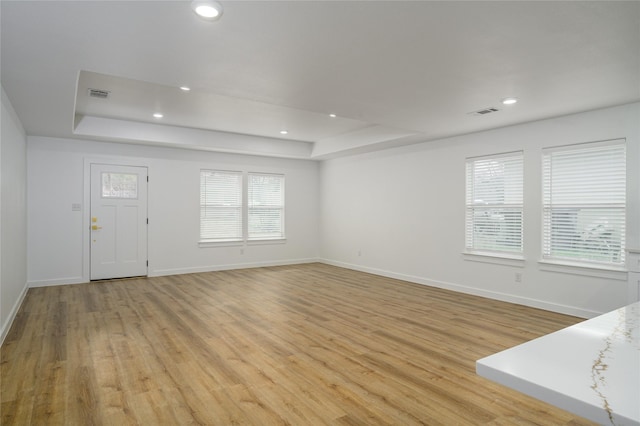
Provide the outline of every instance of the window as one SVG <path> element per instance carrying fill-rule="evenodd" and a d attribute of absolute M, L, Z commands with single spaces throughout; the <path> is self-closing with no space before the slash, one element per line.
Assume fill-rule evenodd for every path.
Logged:
<path fill-rule="evenodd" d="M 231 171 L 201 170 L 200 194 L 201 216 L 200 239 L 204 241 L 230 241 L 242 239 L 242 173 Z"/>
<path fill-rule="evenodd" d="M 201 210 L 200 242 L 205 243 L 225 242 L 250 240 L 254 241 L 284 239 L 284 175 L 256 173 L 248 173 L 245 181 L 243 172 L 237 171 L 201 170 L 200 196 Z"/>
<path fill-rule="evenodd" d="M 102 185 L 102 198 L 112 198 L 137 199 L 138 197 L 137 191 L 138 187 L 138 175 L 134 174 L 103 172 L 101 173 Z"/>
<path fill-rule="evenodd" d="M 474 252 L 485 252 L 497 255 L 510 255 L 521 256 L 523 247 L 523 156 L 522 152 L 466 159 L 466 250 Z"/>
<path fill-rule="evenodd" d="M 547 149 L 543 150 L 543 260 L 575 261 L 596 264 L 623 266 L 624 262 L 626 199 L 626 148 L 623 140 L 593 143 Z"/>
<path fill-rule="evenodd" d="M 271 239 L 284 238 L 284 175 L 248 173 L 248 239 Z"/>

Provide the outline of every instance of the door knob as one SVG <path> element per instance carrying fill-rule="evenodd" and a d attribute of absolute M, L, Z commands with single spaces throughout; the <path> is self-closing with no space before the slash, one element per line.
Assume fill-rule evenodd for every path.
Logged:
<path fill-rule="evenodd" d="M 98 230 L 103 228 L 97 225 L 92 225 L 91 228 L 93 230 Z"/>

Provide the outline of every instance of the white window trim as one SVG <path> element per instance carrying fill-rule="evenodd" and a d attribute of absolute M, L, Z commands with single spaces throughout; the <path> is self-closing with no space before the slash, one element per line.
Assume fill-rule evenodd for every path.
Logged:
<path fill-rule="evenodd" d="M 241 173 L 242 177 L 242 238 L 236 239 L 205 239 L 199 238 L 197 242 L 199 248 L 213 248 L 234 247 L 257 246 L 264 245 L 283 244 L 287 244 L 286 229 L 286 175 L 283 173 L 257 172 L 219 169 L 213 168 L 201 168 L 199 173 L 206 171 L 233 172 Z M 280 237 L 248 237 L 248 189 L 249 175 L 282 176 L 285 180 L 284 193 L 283 197 L 285 200 L 283 204 L 283 235 Z"/>
<path fill-rule="evenodd" d="M 486 155 L 470 157 L 465 158 L 465 235 L 464 250 L 462 254 L 464 260 L 488 263 L 501 264 L 511 266 L 524 266 L 524 234 L 525 218 L 524 214 L 525 210 L 524 197 L 524 150 L 518 150 Z M 522 229 L 521 252 L 497 251 L 491 251 L 480 249 L 475 249 L 468 247 L 466 237 L 467 233 L 466 229 L 468 224 L 466 215 L 469 207 L 466 198 L 468 189 L 466 184 L 467 180 L 467 168 L 469 163 L 481 159 L 497 159 L 516 156 L 514 155 L 520 155 L 522 159 L 523 174 L 522 193 L 523 198 L 522 203 L 514 206 L 521 208 L 522 220 Z M 502 204 L 495 207 L 512 208 L 515 204 Z"/>
<path fill-rule="evenodd" d="M 200 178 L 200 185 L 202 185 L 202 177 L 204 172 L 211 173 L 215 173 L 239 176 L 240 178 L 240 221 L 241 219 L 240 228 L 240 234 L 242 235 L 243 208 L 245 194 L 244 193 L 245 181 L 244 172 L 237 170 L 211 169 L 201 169 L 199 174 Z M 223 243 L 233 241 L 241 241 L 242 237 L 230 236 L 219 238 L 202 238 L 202 227 L 203 223 L 201 215 L 200 220 L 199 242 L 206 243 Z M 199 197 L 202 198 L 202 186 L 200 186 L 200 192 Z M 202 215 L 202 204 L 200 204 L 200 214 Z M 237 210 L 237 205 L 233 207 Z"/>
<path fill-rule="evenodd" d="M 246 242 L 257 242 L 262 241 L 267 243 L 277 241 L 286 241 L 286 179 L 283 173 L 250 172 L 249 172 L 246 172 L 246 195 L 243 206 L 246 210 L 244 218 L 246 219 L 245 226 L 243 230 Z M 249 235 L 249 199 L 248 201 L 249 193 L 249 184 L 250 176 L 278 176 L 282 178 L 282 191 L 283 189 L 282 198 L 282 235 L 274 237 L 253 237 Z"/>
<path fill-rule="evenodd" d="M 244 240 L 201 240 L 198 242 L 198 246 L 203 248 L 208 247 L 236 247 L 244 245 Z"/>
<path fill-rule="evenodd" d="M 277 244 L 285 244 L 288 240 L 284 237 L 280 238 L 269 238 L 253 239 L 249 239 L 246 241 L 247 245 L 252 246 L 266 245 Z"/>
<path fill-rule="evenodd" d="M 462 253 L 464 261 L 470 261 L 484 263 L 503 265 L 508 266 L 521 267 L 521 268 L 525 266 L 525 260 L 523 255 L 511 254 L 499 252 L 501 253 L 474 251 L 466 251 Z"/>
<path fill-rule="evenodd" d="M 559 261 L 547 259 L 540 259 L 538 262 L 540 271 L 553 272 L 574 275 L 592 277 L 614 280 L 627 281 L 628 277 L 627 270 L 625 267 L 620 267 L 605 265 L 600 265 L 593 263 L 588 263 L 565 261 Z"/>
<path fill-rule="evenodd" d="M 625 145 L 626 150 L 626 138 L 619 138 L 617 139 L 577 143 L 559 146 L 546 147 L 542 149 L 542 172 L 541 223 L 542 227 L 541 240 L 541 257 L 538 261 L 541 270 L 547 271 L 605 278 L 616 280 L 627 280 L 626 269 L 626 253 L 624 249 L 621 249 L 621 254 L 625 260 L 621 265 L 610 264 L 584 260 L 573 260 L 569 259 L 544 256 L 545 222 L 544 165 L 545 157 L 546 153 L 561 152 L 580 150 L 589 147 L 602 147 L 620 145 Z M 625 200 L 625 217 L 628 217 L 628 207 L 627 200 Z M 625 223 L 625 233 L 628 232 L 628 223 Z M 623 235 L 625 242 L 627 236 Z M 628 194 L 628 184 L 627 186 L 627 196 Z"/>

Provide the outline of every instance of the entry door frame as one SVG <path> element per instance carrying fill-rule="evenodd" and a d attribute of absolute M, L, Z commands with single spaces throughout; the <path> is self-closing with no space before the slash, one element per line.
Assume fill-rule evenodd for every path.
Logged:
<path fill-rule="evenodd" d="M 147 175 L 151 182 L 151 169 L 149 159 L 114 156 L 96 156 L 94 157 L 85 157 L 83 171 L 83 205 L 82 224 L 83 228 L 82 235 L 83 242 L 82 243 L 82 278 L 83 282 L 90 282 L 90 265 L 91 259 L 90 255 L 91 221 L 91 164 L 99 164 L 117 166 L 147 167 Z M 147 217 L 150 217 L 149 202 L 149 185 L 147 185 Z M 149 258 L 149 249 L 148 245 L 149 237 L 149 225 L 147 231 L 147 255 Z M 148 276 L 151 264 L 151 259 L 149 259 L 149 265 L 147 269 Z"/>

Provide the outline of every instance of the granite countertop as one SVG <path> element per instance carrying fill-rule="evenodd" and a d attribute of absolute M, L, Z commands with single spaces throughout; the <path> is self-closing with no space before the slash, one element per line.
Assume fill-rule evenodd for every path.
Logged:
<path fill-rule="evenodd" d="M 640 301 L 627 306 L 479 360 L 476 364 L 476 370 L 479 375 L 599 423 L 609 425 L 640 425 Z"/>

